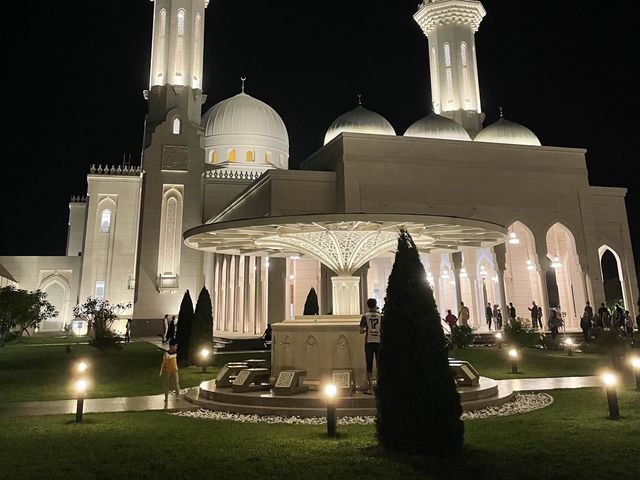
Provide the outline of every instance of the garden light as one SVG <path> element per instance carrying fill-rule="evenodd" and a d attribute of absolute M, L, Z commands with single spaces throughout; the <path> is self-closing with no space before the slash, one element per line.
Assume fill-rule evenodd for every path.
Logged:
<path fill-rule="evenodd" d="M 76 423 L 82 423 L 83 411 L 84 399 L 88 386 L 88 381 L 84 379 L 80 379 L 75 382 L 75 387 L 77 400 L 76 411 Z"/>
<path fill-rule="evenodd" d="M 636 388 L 637 391 L 640 391 L 640 357 L 632 357 L 630 361 L 630 363 L 633 369 L 635 374 Z"/>
<path fill-rule="evenodd" d="M 497 332 L 495 335 L 496 340 L 499 351 L 500 350 L 502 349 L 502 343 L 503 337 L 501 332 Z"/>
<path fill-rule="evenodd" d="M 210 355 L 210 351 L 208 348 L 204 348 L 200 351 L 199 355 L 201 359 L 202 374 L 207 372 L 208 360 Z"/>
<path fill-rule="evenodd" d="M 85 373 L 88 368 L 88 364 L 82 361 L 78 363 L 76 368 L 78 373 L 82 374 Z"/>
<path fill-rule="evenodd" d="M 511 363 L 512 373 L 516 374 L 519 373 L 518 370 L 518 359 L 519 355 L 518 351 L 514 348 L 513 348 L 509 350 L 508 354 L 511 360 Z"/>
<path fill-rule="evenodd" d="M 324 393 L 327 399 L 327 432 L 328 436 L 332 437 L 336 436 L 336 406 L 334 400 L 336 396 L 337 392 L 337 387 L 333 384 L 327 384 L 324 389 Z"/>
<path fill-rule="evenodd" d="M 617 382 L 617 378 L 615 374 L 609 373 L 605 373 L 602 377 L 603 382 L 605 386 L 607 397 L 609 412 L 609 418 L 613 420 L 619 420 L 619 408 L 616 387 Z"/>
<path fill-rule="evenodd" d="M 572 339 L 571 338 L 567 338 L 564 343 L 566 347 L 568 356 L 572 356 L 573 354 L 573 349 L 575 345 L 574 344 Z"/>

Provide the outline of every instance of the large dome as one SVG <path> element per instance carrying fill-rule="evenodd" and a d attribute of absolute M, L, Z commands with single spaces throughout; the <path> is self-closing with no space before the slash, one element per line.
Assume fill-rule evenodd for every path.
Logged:
<path fill-rule="evenodd" d="M 472 141 L 466 130 L 459 124 L 455 121 L 446 117 L 439 115 L 432 111 L 429 115 L 417 121 L 410 126 L 404 134 L 405 137 L 414 137 L 449 140 Z"/>
<path fill-rule="evenodd" d="M 340 134 L 344 132 L 386 135 L 397 135 L 391 124 L 381 115 L 358 105 L 356 108 L 338 117 L 331 125 L 325 135 L 324 146 Z"/>
<path fill-rule="evenodd" d="M 492 143 L 513 144 L 519 145 L 541 146 L 541 143 L 535 134 L 529 129 L 519 124 L 507 120 L 501 117 L 498 121 L 481 130 L 473 141 Z"/>
<path fill-rule="evenodd" d="M 218 163 L 230 167 L 256 168 L 261 165 L 287 169 L 289 150 L 289 138 L 284 122 L 275 110 L 265 103 L 250 96 L 244 92 L 222 101 L 210 108 L 202 118 L 204 133 L 203 145 L 206 151 L 208 163 Z"/>

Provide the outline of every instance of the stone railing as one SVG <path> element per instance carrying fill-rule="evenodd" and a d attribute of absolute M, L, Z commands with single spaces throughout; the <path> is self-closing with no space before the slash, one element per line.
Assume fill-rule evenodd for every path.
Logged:
<path fill-rule="evenodd" d="M 121 166 L 107 165 L 103 168 L 101 164 L 96 168 L 94 164 L 92 164 L 89 170 L 89 174 L 108 175 L 140 176 L 141 172 L 140 166 Z"/>
<path fill-rule="evenodd" d="M 233 170 L 227 169 L 216 169 L 205 172 L 205 178 L 214 179 L 241 180 L 239 181 L 253 181 L 258 179 L 264 172 L 254 171 Z"/>
<path fill-rule="evenodd" d="M 71 196 L 70 201 L 70 203 L 87 203 L 87 196 Z"/>

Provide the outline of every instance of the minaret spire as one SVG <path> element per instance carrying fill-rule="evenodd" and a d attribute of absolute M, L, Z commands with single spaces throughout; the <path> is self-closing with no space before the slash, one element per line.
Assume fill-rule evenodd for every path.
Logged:
<path fill-rule="evenodd" d="M 431 91 L 434 107 L 434 112 L 455 120 L 463 126 L 473 138 L 481 130 L 485 115 L 482 113 L 479 87 L 475 41 L 475 35 L 486 12 L 480 1 L 474 0 L 426 0 L 420 6 L 414 18 L 428 38 L 431 79 Z"/>
<path fill-rule="evenodd" d="M 245 82 L 247 78 L 246 76 L 243 76 L 239 79 L 241 79 L 241 92 L 244 93 L 245 93 Z"/>

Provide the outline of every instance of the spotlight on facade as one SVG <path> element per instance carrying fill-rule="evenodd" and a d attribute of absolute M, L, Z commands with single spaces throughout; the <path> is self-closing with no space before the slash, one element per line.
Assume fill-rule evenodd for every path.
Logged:
<path fill-rule="evenodd" d="M 459 274 L 461 278 L 467 278 L 468 276 L 468 272 L 467 274 L 466 268 L 462 267 Z"/>
<path fill-rule="evenodd" d="M 558 256 L 554 256 L 551 266 L 553 268 L 560 268 L 562 265 Z"/>
<path fill-rule="evenodd" d="M 609 419 L 615 420 L 619 420 L 619 408 L 617 395 L 616 386 L 618 380 L 616 375 L 612 373 L 606 373 L 602 375 L 602 379 L 604 384 L 607 397 L 609 412 Z"/>
<path fill-rule="evenodd" d="M 200 350 L 199 355 L 201 362 L 202 373 L 207 373 L 207 369 L 209 361 L 210 353 L 211 353 L 209 349 L 208 348 L 204 348 Z"/>
<path fill-rule="evenodd" d="M 517 236 L 515 232 L 511 232 L 509 235 L 509 238 L 508 243 L 514 245 L 516 245 L 520 243 L 520 241 Z"/>
<path fill-rule="evenodd" d="M 80 379 L 75 382 L 74 386 L 76 393 L 77 402 L 76 403 L 76 414 L 75 419 L 76 423 L 81 423 L 83 418 L 83 408 L 85 395 L 88 388 L 88 381 L 84 379 Z"/>
<path fill-rule="evenodd" d="M 516 348 L 511 348 L 508 353 L 511 363 L 511 369 L 513 374 L 515 374 L 519 373 L 518 366 L 519 353 Z"/>
<path fill-rule="evenodd" d="M 336 409 L 335 398 L 337 394 L 337 389 L 336 385 L 332 384 L 327 384 L 324 389 L 324 393 L 327 400 L 327 435 L 331 437 L 336 436 Z"/>
<path fill-rule="evenodd" d="M 527 266 L 527 270 L 531 271 L 535 270 L 535 266 L 534 266 L 532 261 L 531 260 L 527 260 L 526 262 Z"/>
<path fill-rule="evenodd" d="M 633 369 L 635 374 L 636 390 L 640 392 L 640 357 L 632 357 L 630 361 L 630 363 Z"/>

